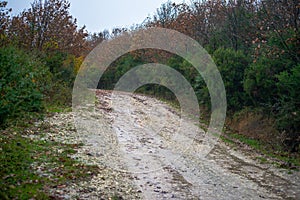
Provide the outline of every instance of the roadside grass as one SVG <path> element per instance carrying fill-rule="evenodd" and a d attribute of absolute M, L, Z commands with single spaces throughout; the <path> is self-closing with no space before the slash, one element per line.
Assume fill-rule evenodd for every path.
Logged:
<path fill-rule="evenodd" d="M 234 141 L 222 135 L 221 134 L 220 139 L 227 144 L 234 146 L 236 146 Z"/>
<path fill-rule="evenodd" d="M 264 143 L 264 142 L 251 138 L 247 137 L 247 136 L 235 133 L 232 133 L 227 131 L 225 134 L 221 135 L 220 139 L 225 143 L 236 148 L 237 146 L 237 141 L 242 142 L 242 143 L 247 145 L 253 149 L 256 150 L 264 155 L 265 157 L 259 155 L 256 159 L 260 161 L 260 163 L 264 164 L 265 163 L 269 163 L 268 159 L 266 157 L 269 157 L 274 159 L 276 160 L 271 163 L 272 164 L 279 168 L 289 169 L 295 170 L 299 170 L 300 166 L 300 156 L 297 154 L 292 154 L 289 152 L 283 151 L 279 146 L 275 149 L 273 149 L 269 148 L 269 145 Z"/>
<path fill-rule="evenodd" d="M 46 112 L 49 113 L 60 113 L 65 112 L 69 112 L 73 109 L 70 107 L 63 106 L 57 105 L 47 105 L 45 106 L 46 108 Z"/>
<path fill-rule="evenodd" d="M 15 127 L 0 131 L 0 199 L 53 199 L 55 194 L 51 194 L 51 189 L 56 188 L 62 188 L 73 182 L 83 180 L 88 180 L 99 171 L 97 166 L 87 166 L 71 158 L 70 156 L 75 153 L 77 148 L 79 148 L 79 144 L 63 144 L 51 141 L 34 140 L 24 136 L 23 132 L 23 128 L 17 128 Z"/>
<path fill-rule="evenodd" d="M 267 159 L 267 158 L 259 156 L 255 158 L 260 161 L 261 164 L 265 164 L 269 163 Z"/>
<path fill-rule="evenodd" d="M 245 144 L 246 144 L 255 149 L 259 150 L 263 149 L 261 148 L 262 146 L 260 145 L 262 145 L 260 141 L 246 137 L 246 136 L 234 133 L 232 133 L 230 134 L 231 138 L 232 138 L 236 139 L 240 141 Z"/>
<path fill-rule="evenodd" d="M 180 104 L 179 103 L 177 99 L 175 100 L 169 100 L 165 98 L 161 97 L 150 96 L 153 98 L 159 99 L 158 100 L 163 102 L 170 106 L 171 107 L 175 109 L 176 109 L 176 111 L 180 112 L 181 110 Z"/>

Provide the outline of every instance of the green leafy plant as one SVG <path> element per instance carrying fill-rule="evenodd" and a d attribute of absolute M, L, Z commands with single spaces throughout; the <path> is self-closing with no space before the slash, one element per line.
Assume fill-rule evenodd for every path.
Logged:
<path fill-rule="evenodd" d="M 277 83 L 280 93 L 280 103 L 278 108 L 277 119 L 276 123 L 279 130 L 286 133 L 286 138 L 284 143 L 286 149 L 290 149 L 292 151 L 298 151 L 300 147 L 300 88 L 300 65 L 295 66 L 290 72 L 285 71 L 278 75 L 279 82 Z"/>
<path fill-rule="evenodd" d="M 27 118 L 33 113 L 37 113 L 43 110 L 43 94 L 47 88 L 48 82 L 50 79 L 50 73 L 46 67 L 35 57 L 22 51 L 12 47 L 0 48 L 0 93 L 1 97 L 0 102 L 0 127 L 10 122 L 16 122 L 16 119 Z"/>

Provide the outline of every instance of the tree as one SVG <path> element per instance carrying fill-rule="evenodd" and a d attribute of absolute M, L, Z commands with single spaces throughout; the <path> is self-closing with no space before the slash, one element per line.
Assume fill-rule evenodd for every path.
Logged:
<path fill-rule="evenodd" d="M 254 60 L 252 64 L 247 69 L 245 75 L 244 85 L 245 91 L 249 94 L 252 99 L 253 104 L 256 106 L 262 106 L 271 109 L 277 104 L 280 93 L 277 88 L 276 84 L 278 80 L 277 76 L 282 72 L 291 70 L 295 66 L 297 65 L 297 61 L 295 59 L 295 52 L 297 55 L 298 47 L 295 42 L 287 42 L 285 46 L 282 42 L 282 40 L 287 41 L 291 40 L 289 39 L 295 36 L 293 31 L 287 32 L 278 37 L 277 33 L 271 31 L 271 33 L 265 35 L 265 41 L 260 44 L 254 44 Z M 284 51 L 287 47 L 290 51 Z"/>
<path fill-rule="evenodd" d="M 105 30 L 99 33 L 97 33 L 89 34 L 86 40 L 87 45 L 86 46 L 88 47 L 88 51 L 91 51 L 93 49 L 99 44 L 105 40 L 109 39 L 110 38 L 110 34 L 108 30 Z"/>
<path fill-rule="evenodd" d="M 259 21 L 258 26 L 259 30 L 255 41 L 252 41 L 258 46 L 256 53 L 257 56 L 260 56 L 259 47 L 265 44 L 270 39 L 272 39 L 272 37 L 276 38 L 276 41 L 273 39 L 272 44 L 269 49 L 269 54 L 273 54 L 275 56 L 283 52 L 289 55 L 290 59 L 296 62 L 300 62 L 300 34 L 299 30 L 300 16 L 300 2 L 296 0 L 288 0 L 282 1 L 272 0 L 270 1 L 261 1 L 259 10 L 257 13 L 257 21 Z M 271 50 L 275 48 L 275 51 Z"/>
<path fill-rule="evenodd" d="M 13 9 L 8 9 L 6 8 L 7 4 L 7 1 L 0 1 L 0 46 L 3 46 L 7 41 L 7 28 L 9 24 L 9 14 L 12 10 Z"/>
<path fill-rule="evenodd" d="M 85 32 L 85 26 L 78 30 L 77 29 L 76 20 L 69 13 L 70 3 L 65 0 L 35 0 L 27 11 L 23 11 L 20 15 L 13 17 L 12 22 L 9 28 L 10 38 L 18 40 L 18 44 L 29 49 L 35 49 L 49 51 L 57 50 L 69 52 L 75 55 L 80 55 L 85 43 L 85 38 L 87 35 Z"/>
<path fill-rule="evenodd" d="M 178 14 L 176 7 L 176 4 L 173 3 L 169 1 L 161 5 L 161 7 L 157 9 L 156 13 L 153 17 L 153 24 L 160 27 L 167 28 L 171 22 L 177 18 Z"/>

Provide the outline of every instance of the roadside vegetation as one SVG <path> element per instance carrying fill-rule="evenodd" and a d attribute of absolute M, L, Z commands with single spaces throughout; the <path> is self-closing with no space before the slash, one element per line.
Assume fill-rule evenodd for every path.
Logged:
<path fill-rule="evenodd" d="M 76 153 L 76 149 L 81 145 L 63 144 L 51 141 L 44 141 L 34 140 L 24 136 L 26 135 L 22 126 L 14 129 L 8 129 L 4 131 L 1 131 L 0 139 L 1 143 L 0 170 L 0 183 L 1 187 L 0 194 L 0 199 L 60 199 L 52 190 L 59 188 L 62 189 L 73 183 L 83 180 L 90 180 L 94 175 L 98 174 L 99 170 L 97 166 L 85 165 L 71 158 L 72 154 Z M 39 130 L 42 128 L 32 128 L 26 128 L 27 132 L 33 131 L 38 132 L 52 130 Z"/>
<path fill-rule="evenodd" d="M 62 1 L 51 1 L 47 4 L 39 4 L 39 0 L 32 4 L 34 11 L 26 10 L 17 16 L 10 16 L 10 9 L 6 8 L 7 2 L 0 0 L 0 96 L 0 195 L 0 199 L 60 199 L 52 190 L 56 189 L 63 189 L 73 182 L 84 180 L 89 180 L 95 175 L 99 173 L 99 169 L 95 166 L 85 165 L 71 157 L 81 145 L 75 144 L 63 144 L 52 141 L 42 141 L 29 137 L 33 135 L 38 137 L 53 130 L 51 126 L 37 126 L 36 122 L 53 113 L 70 111 L 72 86 L 76 73 L 83 59 L 82 55 L 74 51 L 82 50 L 73 45 L 84 41 L 85 34 L 76 28 L 76 22 L 71 17 L 68 12 L 70 5 Z M 36 14 L 45 10 L 50 11 L 49 16 L 45 16 L 49 21 L 42 21 L 49 25 L 47 30 L 41 28 L 46 24 L 41 24 Z M 55 12 L 54 6 L 60 12 Z M 68 44 L 62 42 L 70 40 Z M 58 25 L 60 29 L 56 30 Z"/>
<path fill-rule="evenodd" d="M 62 112 L 70 110 L 72 88 L 75 77 L 85 57 L 96 45 L 105 40 L 110 40 L 128 32 L 150 27 L 162 27 L 176 30 L 193 38 L 203 46 L 214 60 L 222 76 L 226 90 L 228 110 L 226 124 L 227 130 L 222 137 L 225 142 L 234 145 L 238 140 L 267 155 L 283 160 L 287 168 L 299 167 L 300 135 L 300 5 L 298 0 L 275 1 L 252 0 L 248 1 L 194 1 L 189 4 L 177 4 L 170 2 L 163 4 L 152 17 L 147 18 L 144 23 L 130 28 L 115 28 L 110 32 L 106 30 L 99 33 L 88 33 L 85 27 L 78 27 L 76 19 L 70 15 L 70 3 L 65 0 L 55 0 L 41 1 L 33 0 L 32 7 L 12 17 L 6 1 L 0 1 L 0 133 L 0 170 L 0 199 L 26 199 L 32 197 L 39 199 L 50 199 L 49 188 L 62 186 L 67 182 L 90 177 L 86 172 L 98 170 L 93 166 L 84 166 L 70 158 L 75 146 L 61 144 L 49 141 L 43 142 L 29 140 L 25 130 L 33 130 L 42 133 L 42 130 L 35 130 L 35 122 L 52 112 Z M 112 64 L 99 81 L 98 89 L 112 89 L 121 76 L 133 67 L 150 62 L 165 64 L 175 69 L 185 76 L 197 94 L 200 106 L 205 111 L 201 120 L 208 119 L 210 111 L 210 95 L 202 78 L 189 63 L 180 57 L 163 51 L 148 49 L 135 51 L 122 56 Z M 145 85 L 137 91 L 178 104 L 175 96 L 166 88 L 156 85 Z M 46 169 L 56 169 L 51 178 L 37 175 L 33 166 L 48 163 Z M 62 149 L 61 153 L 57 153 L 56 149 Z M 257 158 L 264 162 L 266 158 Z"/>

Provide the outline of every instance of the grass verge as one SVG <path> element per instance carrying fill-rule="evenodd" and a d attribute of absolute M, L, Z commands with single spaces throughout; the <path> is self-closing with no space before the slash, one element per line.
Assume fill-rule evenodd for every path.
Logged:
<path fill-rule="evenodd" d="M 19 128 L 12 128 L 1 131 L 0 140 L 0 189 L 0 199 L 56 199 L 55 195 L 51 194 L 51 189 L 62 188 L 73 182 L 83 180 L 88 180 L 95 174 L 97 174 L 98 168 L 95 166 L 87 166 L 69 157 L 76 152 L 76 149 L 80 146 L 77 144 L 64 144 L 48 141 L 33 140 L 27 137 L 22 136 L 23 129 Z"/>
<path fill-rule="evenodd" d="M 268 144 L 266 144 L 263 142 L 240 134 L 227 132 L 219 138 L 222 140 L 222 141 L 231 146 L 236 147 L 238 142 L 240 142 L 263 154 L 263 155 L 274 159 L 278 161 L 271 162 L 276 166 L 282 168 L 299 170 L 300 166 L 300 156 L 297 154 L 292 154 L 289 152 L 284 151 L 278 147 L 277 149 L 270 149 Z M 256 158 L 262 163 L 268 163 L 267 159 L 264 157 L 260 156 Z"/>

